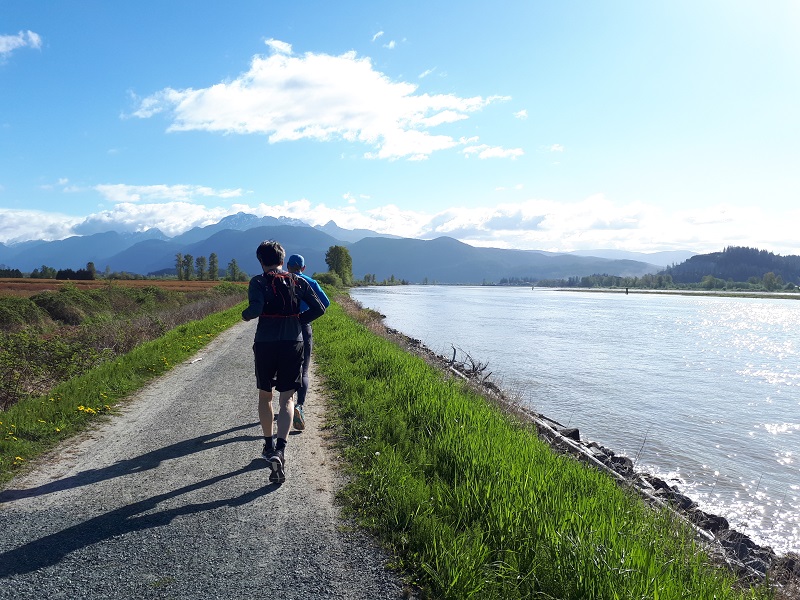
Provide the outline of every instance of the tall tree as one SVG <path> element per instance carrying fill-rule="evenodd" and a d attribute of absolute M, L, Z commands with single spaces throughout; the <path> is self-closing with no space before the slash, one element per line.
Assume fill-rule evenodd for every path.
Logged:
<path fill-rule="evenodd" d="M 237 281 L 239 278 L 240 270 L 237 262 L 235 258 L 228 263 L 226 279 L 233 281 Z"/>
<path fill-rule="evenodd" d="M 326 253 L 325 261 L 328 266 L 330 271 L 339 275 L 344 285 L 350 286 L 353 280 L 352 269 L 352 259 L 347 247 L 335 245 L 330 247 Z"/>
<path fill-rule="evenodd" d="M 216 281 L 219 277 L 219 271 L 218 258 L 216 253 L 211 253 L 209 256 L 209 280 Z"/>
<path fill-rule="evenodd" d="M 193 279 L 194 269 L 194 259 L 192 255 L 186 254 L 184 257 L 184 264 L 183 268 L 184 274 L 184 279 L 189 280 Z"/>
<path fill-rule="evenodd" d="M 177 253 L 175 259 L 176 272 L 178 280 L 183 280 L 183 268 L 184 262 L 182 253 Z"/>
<path fill-rule="evenodd" d="M 40 269 L 35 269 L 31 272 L 30 277 L 36 279 L 56 279 L 57 270 L 54 268 L 43 264 Z"/>
<path fill-rule="evenodd" d="M 197 277 L 200 280 L 207 280 L 207 259 L 203 256 L 198 256 L 195 261 Z"/>
<path fill-rule="evenodd" d="M 86 269 L 89 273 L 90 275 L 90 279 L 92 280 L 96 279 L 96 268 L 93 262 L 91 262 L 91 261 L 87 263 Z"/>
<path fill-rule="evenodd" d="M 763 275 L 762 284 L 766 290 L 770 291 L 774 291 L 783 284 L 782 278 L 778 276 L 773 272 L 768 272 Z"/>

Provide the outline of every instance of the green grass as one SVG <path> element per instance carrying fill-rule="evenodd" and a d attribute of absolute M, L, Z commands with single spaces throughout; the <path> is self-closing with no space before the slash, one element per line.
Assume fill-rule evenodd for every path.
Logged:
<path fill-rule="evenodd" d="M 691 531 L 668 512 L 653 509 L 597 471 L 551 451 L 530 429 L 505 415 L 481 397 L 349 318 L 335 302 L 324 317 L 314 323 L 316 360 L 335 405 L 334 423 L 342 438 L 342 450 L 354 474 L 342 497 L 361 523 L 376 532 L 398 557 L 398 561 L 433 597 L 450 599 L 531 598 L 590 599 L 621 598 L 686 599 L 769 598 L 768 589 L 738 590 L 734 577 L 715 568 L 693 540 Z"/>
<path fill-rule="evenodd" d="M 22 399 L 5 411 L 0 411 L 0 483 L 8 480 L 29 461 L 61 440 L 83 429 L 93 419 L 102 414 L 112 412 L 117 403 L 152 379 L 193 355 L 221 332 L 239 321 L 245 304 L 241 303 L 225 311 L 176 327 L 160 338 L 140 345 L 128 353 L 54 387 L 48 395 Z"/>

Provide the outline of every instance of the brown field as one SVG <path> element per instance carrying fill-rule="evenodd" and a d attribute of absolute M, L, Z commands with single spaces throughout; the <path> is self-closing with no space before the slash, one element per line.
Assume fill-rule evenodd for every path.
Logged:
<path fill-rule="evenodd" d="M 200 281 L 196 280 L 188 281 L 152 279 L 148 280 L 73 280 L 69 281 L 49 279 L 38 279 L 0 278 L 0 296 L 28 297 L 43 291 L 56 291 L 66 283 L 71 283 L 81 289 L 87 289 L 98 288 L 109 285 L 116 285 L 124 287 L 149 287 L 154 286 L 174 291 L 187 292 L 211 288 L 221 283 L 221 281 Z M 247 286 L 245 282 L 240 285 Z"/>

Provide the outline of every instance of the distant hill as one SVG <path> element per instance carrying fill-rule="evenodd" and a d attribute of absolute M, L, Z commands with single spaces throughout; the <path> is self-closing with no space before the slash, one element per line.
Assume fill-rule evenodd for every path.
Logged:
<path fill-rule="evenodd" d="M 393 275 L 397 278 L 419 283 L 424 281 L 453 284 L 479 284 L 485 282 L 497 282 L 501 279 L 513 277 L 537 279 L 564 278 L 601 273 L 606 273 L 624 276 L 637 276 L 658 271 L 658 266 L 637 261 L 616 260 L 532 251 L 472 247 L 449 237 L 441 237 L 433 240 L 365 238 L 349 246 L 353 262 L 354 277 L 361 278 L 367 273 L 375 275 L 377 280 L 389 279 Z"/>
<path fill-rule="evenodd" d="M 94 262 L 97 270 L 102 271 L 107 263 L 105 257 L 122 251 L 142 241 L 151 241 L 166 238 L 159 230 L 150 230 L 142 233 L 120 233 L 113 231 L 83 236 L 74 236 L 61 240 L 46 242 L 39 241 L 7 246 L 10 254 L 4 261 L 23 271 L 27 272 L 45 265 L 59 269 L 69 268 L 73 269 L 84 268 L 88 262 Z"/>
<path fill-rule="evenodd" d="M 780 256 L 764 250 L 736 246 L 726 248 L 721 252 L 696 255 L 681 263 L 668 268 L 662 272 L 671 275 L 674 283 L 700 283 L 705 276 L 710 275 L 723 280 L 732 280 L 736 282 L 747 282 L 752 276 L 760 280 L 767 273 L 771 272 L 782 278 L 784 282 L 800 285 L 800 255 Z"/>
<path fill-rule="evenodd" d="M 387 234 L 379 234 L 370 230 L 362 229 L 349 230 L 341 228 L 334 221 L 330 221 L 323 226 L 313 226 L 317 229 L 337 239 L 347 242 L 354 243 L 366 237 L 383 237 L 387 238 L 400 239 L 400 236 L 396 236 Z"/>
<path fill-rule="evenodd" d="M 685 261 L 695 255 L 696 253 L 688 251 L 663 251 L 650 253 L 623 251 L 625 250 L 606 249 L 608 250 L 599 249 L 597 250 L 588 250 L 576 251 L 569 254 L 581 256 L 589 256 L 612 259 L 641 261 L 647 263 L 659 265 L 664 268 Z"/>
<path fill-rule="evenodd" d="M 265 239 L 278 239 L 289 253 L 303 253 L 310 273 L 326 271 L 325 254 L 332 245 L 348 246 L 353 262 L 353 273 L 357 280 L 370 273 L 379 281 L 392 277 L 414 283 L 426 281 L 447 284 L 479 284 L 512 277 L 536 279 L 563 278 L 601 273 L 625 276 L 637 276 L 658 271 L 663 266 L 638 260 L 618 259 L 543 252 L 474 247 L 447 237 L 424 240 L 386 236 L 367 230 L 344 230 L 331 221 L 322 227 L 313 227 L 294 219 L 262 217 L 240 213 L 226 218 L 216 224 L 193 229 L 170 239 L 157 230 L 133 234 L 110 232 L 71 237 L 60 241 L 0 245 L 0 263 L 27 272 L 45 265 L 59 269 L 83 269 L 87 262 L 93 262 L 98 271 L 127 272 L 146 275 L 174 273 L 176 254 L 208 257 L 212 252 L 217 254 L 220 272 L 224 273 L 231 260 L 235 259 L 240 269 L 251 275 L 259 271 L 254 249 Z"/>

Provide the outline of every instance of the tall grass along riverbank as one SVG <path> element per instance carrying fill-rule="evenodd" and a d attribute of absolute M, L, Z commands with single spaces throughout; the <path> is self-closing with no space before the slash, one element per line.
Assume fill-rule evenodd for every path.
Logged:
<path fill-rule="evenodd" d="M 432 597 L 454 599 L 477 597 L 503 599 L 540 597 L 569 599 L 632 598 L 772 598 L 774 593 L 766 584 L 744 589 L 730 572 L 715 566 L 694 539 L 692 530 L 666 510 L 655 510 L 605 475 L 553 451 L 539 440 L 531 429 L 502 412 L 458 380 L 454 380 L 371 331 L 334 304 L 315 325 L 315 356 L 337 410 L 334 426 L 341 438 L 343 455 L 354 476 L 342 495 L 361 523 L 375 531 L 398 556 L 398 561 Z"/>

